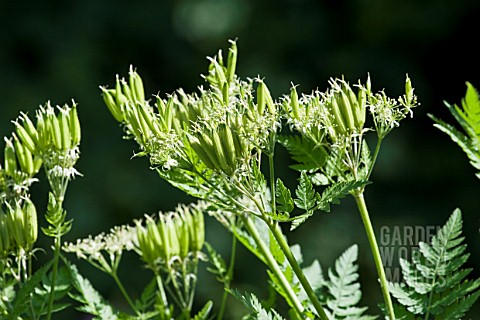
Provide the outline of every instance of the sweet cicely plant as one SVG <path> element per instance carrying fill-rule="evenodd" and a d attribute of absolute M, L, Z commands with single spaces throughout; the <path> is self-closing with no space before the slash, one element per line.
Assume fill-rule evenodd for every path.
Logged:
<path fill-rule="evenodd" d="M 350 194 L 355 199 L 370 247 L 383 297 L 379 307 L 385 319 L 461 319 L 480 297 L 480 280 L 467 280 L 470 269 L 462 268 L 468 257 L 461 233 L 462 217 L 458 208 L 429 243 L 420 243 L 418 252 L 410 260 L 400 259 L 403 282 L 395 283 L 388 281 L 364 196 L 383 142 L 391 131 L 407 118 L 418 104 L 410 78 L 406 76 L 405 95 L 392 99 L 384 91 L 374 92 L 370 80 L 352 85 L 344 79 L 331 79 L 326 90 L 300 95 L 294 85 L 288 94 L 275 100 L 261 77 L 242 79 L 236 75 L 237 47 L 233 40 L 225 58 L 221 52 L 211 58 L 204 85 L 191 94 L 180 89 L 166 96 L 145 96 L 141 77 L 132 66 L 126 78 L 117 77 L 113 87 L 101 87 L 104 102 L 123 130 L 127 139 L 134 139 L 140 147 L 135 156 L 147 156 L 153 170 L 175 187 L 199 199 L 197 203 L 179 206 L 173 211 L 150 214 L 106 232 L 62 244 L 62 238 L 73 227 L 63 208 L 68 182 L 79 174 L 74 167 L 79 158 L 80 128 L 76 105 L 53 108 L 49 103 L 39 108 L 33 120 L 23 112 L 13 123 L 15 132 L 5 142 L 3 165 L 0 169 L 0 312 L 2 319 L 51 319 L 53 314 L 72 307 L 97 319 L 133 319 L 188 320 L 225 319 L 229 297 L 233 296 L 245 305 L 250 319 L 374 319 L 360 303 L 361 295 L 357 262 L 359 248 L 355 244 L 346 249 L 325 273 L 317 260 L 305 266 L 300 245 L 288 243 L 287 233 L 294 232 L 314 214 L 331 211 L 331 206 Z M 270 287 L 289 309 L 285 314 L 275 309 L 275 301 L 261 302 L 254 293 L 238 291 L 234 286 L 236 246 L 241 243 L 266 266 Z M 478 170 L 478 117 L 480 106 L 477 92 L 470 85 L 462 108 L 448 106 L 466 132 L 466 136 L 438 119 L 436 125 L 458 142 Z M 50 225 L 42 233 L 53 238 L 52 257 L 45 266 L 35 267 L 35 253 L 44 254 L 35 245 L 38 236 L 37 211 L 28 189 L 35 182 L 42 167 L 51 190 L 44 217 Z M 125 305 L 120 308 L 103 297 L 70 259 L 73 255 L 86 261 L 109 277 L 123 297 Z M 196 286 L 202 261 L 208 263 L 208 269 L 224 286 L 223 298 L 217 303 L 208 301 L 196 311 L 194 306 Z M 204 214 L 213 215 L 232 235 L 231 255 L 228 264 L 205 239 Z M 121 277 L 122 257 L 127 251 L 138 256 L 138 272 L 149 272 L 150 278 L 139 295 L 132 294 Z M 296 163 L 291 166 L 298 174 L 298 186 L 290 190 L 279 177 L 274 158 L 278 144 L 286 148 Z M 367 144 L 367 136 L 377 137 L 373 148 Z"/>

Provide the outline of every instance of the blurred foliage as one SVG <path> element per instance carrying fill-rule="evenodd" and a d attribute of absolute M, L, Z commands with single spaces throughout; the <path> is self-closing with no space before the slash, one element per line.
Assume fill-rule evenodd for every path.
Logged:
<path fill-rule="evenodd" d="M 454 207 L 460 207 L 464 214 L 466 242 L 472 247 L 479 241 L 479 201 L 477 195 L 480 186 L 465 156 L 446 136 L 432 127 L 432 122 L 426 115 L 430 113 L 447 120 L 449 116 L 442 100 L 457 104 L 466 91 L 465 80 L 480 88 L 478 51 L 472 46 L 478 37 L 478 15 L 480 4 L 477 0 L 382 1 L 378 0 L 288 0 L 272 1 L 235 0 L 115 1 L 111 0 L 33 1 L 0 1 L 0 137 L 13 130 L 10 121 L 21 111 L 30 112 L 50 99 L 55 105 L 77 100 L 84 134 L 78 168 L 85 176 L 71 184 L 65 205 L 75 222 L 70 238 L 104 231 L 114 225 L 128 222 L 144 213 L 173 209 L 177 203 L 191 200 L 149 171 L 146 159 L 131 159 L 135 146 L 130 141 L 122 142 L 120 131 L 103 103 L 98 86 L 108 83 L 116 73 L 127 72 L 129 65 L 134 64 L 143 78 L 148 92 L 166 94 L 181 86 L 188 92 L 203 84 L 200 74 L 205 73 L 208 63 L 205 58 L 228 46 L 228 39 L 238 38 L 239 56 L 238 73 L 243 77 L 263 76 L 275 97 L 288 92 L 291 82 L 299 85 L 299 92 L 309 92 L 315 88 L 325 89 L 329 77 L 343 76 L 353 83 L 371 73 L 374 90 L 385 88 L 390 95 L 399 95 L 390 88 L 403 88 L 404 74 L 409 73 L 421 104 L 412 120 L 408 120 L 386 140 L 366 195 L 375 227 L 411 225 L 442 225 Z M 374 311 L 381 296 L 377 286 L 366 286 L 375 281 L 375 270 L 360 223 L 360 218 L 352 202 L 346 201 L 327 215 L 314 217 L 299 230 L 290 234 L 290 242 L 302 241 L 307 262 L 317 257 L 323 265 L 331 265 L 336 257 L 355 241 L 359 243 L 360 274 L 366 301 Z M 235 285 L 249 291 L 266 273 L 245 250 L 240 250 Z M 207 220 L 207 238 L 220 252 L 229 253 L 229 236 L 212 220 Z M 285 161 L 277 165 L 279 176 L 287 184 L 294 185 L 296 176 Z M 208 275 L 200 285 L 201 294 L 220 294 L 221 288 Z M 33 186 L 34 200 L 46 203 L 45 183 Z M 480 273 L 480 251 L 473 249 L 468 265 L 475 268 L 476 276 Z M 108 295 L 113 286 L 105 280 L 99 288 Z M 256 295 L 267 298 L 267 288 L 255 288 Z M 240 304 L 229 311 L 232 319 L 238 318 Z M 97 274 L 86 268 L 85 274 L 93 278 Z M 131 287 L 135 291 L 136 280 L 132 278 Z"/>

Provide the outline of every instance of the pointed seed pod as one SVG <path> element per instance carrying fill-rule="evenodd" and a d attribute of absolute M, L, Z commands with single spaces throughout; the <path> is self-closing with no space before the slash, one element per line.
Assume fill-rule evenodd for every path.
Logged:
<path fill-rule="evenodd" d="M 201 161 L 209 168 L 213 170 L 216 169 L 208 154 L 205 151 L 200 143 L 199 139 L 197 137 L 193 136 L 189 136 L 188 138 L 190 145 Z"/>
<path fill-rule="evenodd" d="M 123 111 L 123 109 L 128 102 L 128 99 L 122 91 L 122 84 L 117 74 L 116 78 L 115 95 L 114 95 L 117 106 Z"/>
<path fill-rule="evenodd" d="M 259 115 L 262 116 L 263 116 L 265 110 L 267 98 L 266 100 L 266 86 L 263 81 L 260 80 L 257 89 L 257 110 Z"/>
<path fill-rule="evenodd" d="M 290 104 L 295 120 L 300 121 L 299 103 L 298 94 L 294 85 L 291 89 L 290 94 Z"/>
<path fill-rule="evenodd" d="M 133 93 L 133 88 L 131 88 L 127 82 L 123 77 L 120 81 L 123 95 L 125 96 L 128 101 L 136 103 L 136 99 Z"/>
<path fill-rule="evenodd" d="M 208 156 L 213 165 L 213 169 L 216 170 L 222 170 L 222 168 L 219 161 L 216 149 L 211 139 L 208 135 L 204 134 L 202 135 L 198 135 L 197 137 L 203 149 Z"/>
<path fill-rule="evenodd" d="M 413 95 L 413 90 L 410 78 L 409 77 L 407 73 L 406 77 L 405 86 L 405 92 L 406 102 L 407 104 L 411 104 L 414 98 Z"/>
<path fill-rule="evenodd" d="M 352 132 L 355 128 L 355 121 L 352 110 L 352 107 L 348 98 L 344 91 L 342 91 L 337 95 L 336 95 L 339 99 L 338 104 L 340 111 L 342 115 L 343 121 L 347 128 Z"/>
<path fill-rule="evenodd" d="M 68 109 L 63 109 L 59 108 L 60 111 L 58 117 L 59 118 L 58 122 L 60 127 L 61 137 L 61 141 L 62 151 L 66 151 L 70 149 L 72 144 L 72 138 L 70 130 L 70 126 L 69 111 Z M 68 108 L 67 106 L 64 107 Z"/>
<path fill-rule="evenodd" d="M 134 70 L 132 64 L 130 67 L 129 75 L 130 87 L 134 97 L 135 97 L 136 101 L 143 102 L 145 99 L 144 89 L 143 82 L 139 74 Z"/>
<path fill-rule="evenodd" d="M 38 132 L 34 124 L 30 118 L 29 119 L 28 115 L 22 112 L 21 115 L 23 122 L 23 126 L 27 132 L 28 134 L 32 139 L 35 145 L 38 141 Z"/>
<path fill-rule="evenodd" d="M 330 102 L 329 106 L 333 116 L 333 123 L 336 127 L 334 129 L 335 132 L 343 136 L 346 132 L 346 127 L 343 121 L 343 118 L 336 100 L 334 97 Z"/>
<path fill-rule="evenodd" d="M 229 49 L 228 55 L 227 68 L 227 73 L 228 81 L 229 83 L 233 82 L 235 76 L 237 60 L 238 51 L 237 48 L 236 41 L 230 41 L 231 45 Z"/>
<path fill-rule="evenodd" d="M 23 146 L 22 142 L 17 137 L 15 134 L 13 134 L 15 151 L 18 161 L 19 164 L 22 172 L 26 173 L 31 176 L 34 172 L 33 156 L 29 149 Z"/>
<path fill-rule="evenodd" d="M 234 171 L 236 167 L 236 156 L 235 145 L 231 129 L 227 125 L 223 124 L 221 125 L 220 125 L 218 129 L 220 138 L 222 145 L 223 151 L 227 161 L 229 167 L 231 171 Z"/>
<path fill-rule="evenodd" d="M 231 172 L 231 168 L 229 166 L 222 144 L 222 142 L 218 133 L 215 129 L 212 132 L 213 144 L 216 155 L 219 163 L 220 163 L 220 167 L 222 171 L 228 174 L 232 173 Z"/>
<path fill-rule="evenodd" d="M 5 172 L 8 176 L 12 177 L 14 176 L 17 169 L 17 162 L 14 145 L 13 144 L 11 140 L 6 138 L 4 138 L 6 145 L 4 151 L 4 167 Z"/>
<path fill-rule="evenodd" d="M 55 115 L 52 109 L 52 112 L 48 114 L 46 119 L 47 123 L 48 130 L 54 145 L 57 149 L 62 150 L 62 135 L 59 120 Z"/>
<path fill-rule="evenodd" d="M 72 106 L 70 110 L 70 116 L 69 114 L 70 123 L 70 127 L 72 139 L 72 144 L 75 146 L 79 145 L 79 144 L 81 140 L 81 129 L 80 122 L 78 117 L 77 108 L 77 104 L 72 99 Z"/>
<path fill-rule="evenodd" d="M 29 249 L 31 250 L 38 237 L 38 231 L 37 214 L 35 206 L 32 201 L 26 197 L 23 211 L 25 216 L 25 231 L 27 244 Z"/>
<path fill-rule="evenodd" d="M 35 141 L 37 140 L 36 133 L 36 129 L 34 135 L 35 136 L 31 136 L 24 127 L 17 122 L 14 122 L 16 128 L 16 132 L 18 136 L 26 147 L 32 152 L 36 152 L 36 148 Z"/>
<path fill-rule="evenodd" d="M 115 119 L 119 122 L 123 122 L 124 120 L 124 116 L 119 106 L 115 100 L 114 98 L 115 94 L 116 91 L 112 89 L 108 90 L 103 87 L 99 87 L 102 91 L 102 95 L 105 104 Z"/>

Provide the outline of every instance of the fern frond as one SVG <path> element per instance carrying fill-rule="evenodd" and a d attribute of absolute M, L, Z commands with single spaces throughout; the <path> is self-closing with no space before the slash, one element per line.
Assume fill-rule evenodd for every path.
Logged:
<path fill-rule="evenodd" d="M 478 92 L 471 84 L 467 82 L 467 89 L 466 94 L 461 103 L 461 108 L 456 105 L 451 105 L 445 102 L 445 104 L 450 112 L 466 134 L 464 134 L 451 125 L 429 114 L 429 117 L 433 119 L 435 122 L 434 126 L 449 135 L 454 142 L 458 144 L 467 155 L 472 165 L 478 170 L 480 170 L 480 97 Z M 477 177 L 480 177 L 480 173 L 477 173 Z"/>
<path fill-rule="evenodd" d="M 334 269 L 329 268 L 328 273 L 329 280 L 326 283 L 329 295 L 326 302 L 331 314 L 331 319 L 360 319 L 364 320 L 369 319 L 373 319 L 377 318 L 362 314 L 368 309 L 365 307 L 356 307 L 361 298 L 361 294 L 360 285 L 357 281 L 359 277 L 357 272 L 358 268 L 356 262 L 358 255 L 358 248 L 356 244 L 350 247 L 336 260 Z"/>
<path fill-rule="evenodd" d="M 257 297 L 252 293 L 248 293 L 242 294 L 238 291 L 234 289 L 228 291 L 239 301 L 242 302 L 245 306 L 251 313 L 246 319 L 257 320 L 283 320 L 284 318 L 279 315 L 276 311 L 272 309 L 266 310 L 261 304 Z"/>
<path fill-rule="evenodd" d="M 304 137 L 289 135 L 283 135 L 278 137 L 277 136 L 277 141 L 287 149 L 293 160 L 299 163 L 290 166 L 292 169 L 300 171 L 315 171 L 321 168 L 325 165 L 327 158 L 327 153 L 323 147 L 317 145 L 311 140 Z"/>
<path fill-rule="evenodd" d="M 480 279 L 473 281 L 466 279 L 472 269 L 461 269 L 470 255 L 466 251 L 466 246 L 463 242 L 462 231 L 462 219 L 460 210 L 456 209 L 445 224 L 432 239 L 431 244 L 419 243 L 419 253 L 412 256 L 412 263 L 401 258 L 400 263 L 405 284 L 389 283 L 390 291 L 395 298 L 413 314 L 427 316 L 432 315 L 440 319 L 460 319 L 477 300 L 480 294 Z"/>

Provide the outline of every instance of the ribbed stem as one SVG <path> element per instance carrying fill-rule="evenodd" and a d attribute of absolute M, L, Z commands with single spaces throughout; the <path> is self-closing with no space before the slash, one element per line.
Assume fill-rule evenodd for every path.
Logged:
<path fill-rule="evenodd" d="M 380 282 L 381 288 L 388 313 L 390 320 L 395 320 L 395 316 L 392 302 L 388 288 L 388 284 L 382 262 L 381 256 L 376 239 L 373 227 L 370 220 L 367 207 L 365 201 L 362 190 L 357 192 L 353 194 L 362 219 L 369 242 L 371 250 L 374 260 Z"/>

